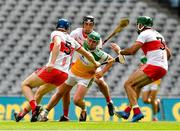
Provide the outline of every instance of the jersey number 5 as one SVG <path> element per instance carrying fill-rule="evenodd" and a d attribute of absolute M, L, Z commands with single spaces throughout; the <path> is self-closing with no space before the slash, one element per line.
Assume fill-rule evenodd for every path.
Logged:
<path fill-rule="evenodd" d="M 71 53 L 71 43 L 67 41 L 66 42 L 65 47 L 66 47 L 64 51 L 64 52 L 66 55 L 70 55 Z M 64 57 L 62 61 L 62 66 L 64 66 L 66 64 L 67 58 L 68 57 Z"/>
<path fill-rule="evenodd" d="M 66 53 L 68 55 L 70 55 L 71 51 L 71 43 L 67 41 L 66 42 L 65 47 L 66 45 L 66 50 L 63 52 Z"/>

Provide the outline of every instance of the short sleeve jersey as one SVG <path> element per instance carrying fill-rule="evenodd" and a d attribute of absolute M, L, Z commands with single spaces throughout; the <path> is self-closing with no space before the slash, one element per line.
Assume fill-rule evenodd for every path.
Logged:
<path fill-rule="evenodd" d="M 168 69 L 167 54 L 166 49 L 165 51 L 165 46 L 166 46 L 164 37 L 158 32 L 152 29 L 148 29 L 140 33 L 136 41 L 141 43 L 142 45 L 142 49 L 144 53 L 144 54 L 147 58 L 147 64 L 149 64 L 162 67 L 163 68 L 166 70 Z"/>
<path fill-rule="evenodd" d="M 61 43 L 59 45 L 59 53 L 55 62 L 54 65 L 55 68 L 61 70 L 65 72 L 68 72 L 71 61 L 75 50 L 79 50 L 77 49 L 81 48 L 81 45 L 76 41 L 68 34 L 64 32 L 58 31 L 54 31 L 51 33 L 50 46 L 50 56 L 48 64 L 49 62 L 50 64 L 50 60 L 52 56 L 52 50 L 54 45 L 53 40 L 55 36 L 59 36 L 61 40 Z"/>
<path fill-rule="evenodd" d="M 87 37 L 83 32 L 83 28 L 78 28 L 74 30 L 69 34 L 80 44 L 83 45 L 84 40 L 88 39 L 87 38 Z M 98 48 L 102 48 L 102 39 L 100 39 L 100 44 L 99 42 Z"/>

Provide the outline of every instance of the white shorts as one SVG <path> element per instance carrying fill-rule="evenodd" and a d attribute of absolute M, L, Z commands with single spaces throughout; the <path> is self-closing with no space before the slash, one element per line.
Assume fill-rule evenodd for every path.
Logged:
<path fill-rule="evenodd" d="M 79 77 L 75 75 L 70 71 L 69 72 L 68 77 L 66 81 L 64 82 L 69 85 L 74 86 L 77 84 L 83 85 L 84 86 L 88 88 L 89 88 L 89 85 L 91 85 L 91 82 L 89 82 L 93 80 L 91 79 L 85 79 L 81 77 Z"/>
<path fill-rule="evenodd" d="M 144 92 L 149 91 L 154 91 L 158 90 L 160 86 L 157 84 L 152 83 L 152 84 L 147 85 L 142 88 L 143 93 Z"/>

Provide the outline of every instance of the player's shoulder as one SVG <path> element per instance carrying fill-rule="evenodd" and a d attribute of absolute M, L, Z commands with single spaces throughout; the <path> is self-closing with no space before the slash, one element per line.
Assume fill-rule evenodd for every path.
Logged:
<path fill-rule="evenodd" d="M 149 29 L 144 31 L 143 31 L 141 35 L 145 37 L 149 37 L 148 38 L 150 37 L 155 38 L 153 37 L 157 38 L 155 37 L 161 37 L 163 40 L 164 42 L 165 40 L 161 33 L 160 34 L 157 30 L 153 29 Z"/>
<path fill-rule="evenodd" d="M 59 31 L 55 30 L 50 33 L 52 34 L 59 33 Z"/>
<path fill-rule="evenodd" d="M 73 30 L 72 30 L 70 34 L 76 34 L 82 32 L 82 28 L 77 28 Z"/>
<path fill-rule="evenodd" d="M 150 35 L 148 34 L 157 34 L 161 35 L 157 30 L 153 29 L 148 29 L 144 31 L 140 34 Z"/>
<path fill-rule="evenodd" d="M 151 29 L 147 29 L 143 31 L 139 34 L 142 35 L 148 35 L 152 33 L 154 31 Z"/>
<path fill-rule="evenodd" d="M 75 39 L 69 34 L 66 35 L 68 39 L 74 41 Z"/>
<path fill-rule="evenodd" d="M 80 31 L 84 28 L 79 27 L 81 28 L 77 28 L 72 31 Z"/>
<path fill-rule="evenodd" d="M 58 35 L 63 35 L 63 32 L 55 30 L 56 31 L 52 31 L 51 34 L 51 36 Z"/>
<path fill-rule="evenodd" d="M 75 37 L 73 37 L 69 34 L 67 34 L 68 40 L 69 41 L 74 42 L 72 43 L 77 43 L 77 41 L 73 38 Z"/>
<path fill-rule="evenodd" d="M 148 29 L 143 31 L 138 35 L 139 40 L 140 39 L 144 39 L 149 38 L 154 36 L 154 31 L 152 29 Z"/>
<path fill-rule="evenodd" d="M 157 35 L 158 36 L 164 39 L 163 35 L 159 32 L 155 30 L 155 32 Z"/>

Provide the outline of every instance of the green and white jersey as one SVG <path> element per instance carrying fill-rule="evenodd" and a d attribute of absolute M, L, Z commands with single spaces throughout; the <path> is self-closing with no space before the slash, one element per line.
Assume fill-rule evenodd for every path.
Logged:
<path fill-rule="evenodd" d="M 79 55 L 74 64 L 72 65 L 71 70 L 72 73 L 80 77 L 86 78 L 88 79 L 93 77 L 95 73 L 96 69 L 93 64 L 94 63 L 89 62 L 87 58 L 82 55 Z M 83 45 L 84 49 L 91 53 L 94 57 L 95 60 L 101 63 L 103 63 L 105 60 L 106 62 L 109 57 L 109 55 L 97 47 L 95 50 L 91 50 L 88 48 L 88 44 L 87 41 L 84 41 Z"/>

